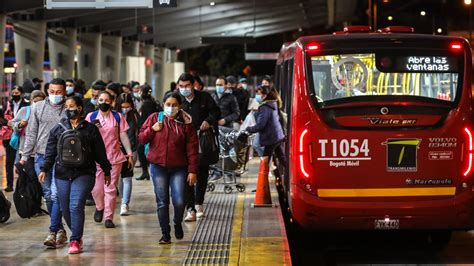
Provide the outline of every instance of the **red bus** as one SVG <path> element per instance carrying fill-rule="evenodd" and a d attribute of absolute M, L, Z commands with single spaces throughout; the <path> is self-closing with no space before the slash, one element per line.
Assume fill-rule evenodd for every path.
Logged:
<path fill-rule="evenodd" d="M 452 230 L 467 230 L 473 228 L 474 217 L 473 186 L 473 103 L 471 85 L 471 51 L 468 43 L 464 38 L 415 34 L 410 27 L 390 27 L 375 33 L 365 26 L 354 26 L 332 35 L 301 37 L 294 42 L 283 44 L 276 66 L 275 84 L 283 99 L 283 109 L 288 115 L 287 140 L 288 166 L 282 183 L 293 221 L 305 230 L 342 230 L 346 229 L 365 230 L 400 230 L 404 229 L 429 230 L 449 237 Z"/>

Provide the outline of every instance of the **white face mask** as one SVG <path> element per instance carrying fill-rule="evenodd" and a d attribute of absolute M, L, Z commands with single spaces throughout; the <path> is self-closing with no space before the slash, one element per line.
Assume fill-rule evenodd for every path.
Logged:
<path fill-rule="evenodd" d="M 173 117 L 178 113 L 179 109 L 178 107 L 165 106 L 164 108 L 164 112 L 166 116 L 171 117 Z"/>

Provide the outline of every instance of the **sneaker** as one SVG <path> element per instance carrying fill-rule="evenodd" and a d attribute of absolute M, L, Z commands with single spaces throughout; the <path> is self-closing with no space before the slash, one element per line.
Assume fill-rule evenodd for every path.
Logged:
<path fill-rule="evenodd" d="M 129 208 L 127 204 L 121 204 L 121 208 L 120 213 L 121 216 L 128 216 L 129 214 Z"/>
<path fill-rule="evenodd" d="M 104 210 L 102 210 L 100 211 L 96 209 L 95 213 L 94 214 L 94 221 L 98 223 L 102 222 L 103 218 L 103 216 Z"/>
<path fill-rule="evenodd" d="M 81 253 L 82 249 L 82 241 L 73 240 L 70 242 L 69 249 L 68 253 L 71 254 L 77 254 Z"/>
<path fill-rule="evenodd" d="M 64 245 L 65 242 L 66 244 L 68 237 L 67 239 L 67 234 L 65 230 L 64 229 L 60 229 L 56 234 L 56 246 L 60 246 Z"/>
<path fill-rule="evenodd" d="M 47 248 L 51 249 L 55 249 L 56 247 L 56 233 L 54 232 L 49 232 L 48 236 L 46 238 L 43 243 Z"/>
<path fill-rule="evenodd" d="M 175 235 L 176 239 L 183 239 L 184 235 L 183 229 L 181 224 L 177 224 L 179 225 L 174 225 L 175 231 Z"/>
<path fill-rule="evenodd" d="M 105 220 L 105 227 L 108 228 L 115 228 L 115 225 L 112 220 Z"/>
<path fill-rule="evenodd" d="M 159 244 L 171 244 L 171 237 L 168 235 L 163 235 L 159 241 Z"/>
<path fill-rule="evenodd" d="M 203 205 L 197 205 L 195 206 L 196 210 L 196 216 L 197 218 L 201 218 L 204 217 L 204 212 Z"/>
<path fill-rule="evenodd" d="M 13 191 L 13 187 L 9 186 L 8 186 L 3 190 L 6 192 L 12 192 Z"/>
<path fill-rule="evenodd" d="M 195 222 L 196 220 L 196 212 L 193 210 L 188 210 L 187 213 L 186 217 L 184 219 L 185 222 Z"/>

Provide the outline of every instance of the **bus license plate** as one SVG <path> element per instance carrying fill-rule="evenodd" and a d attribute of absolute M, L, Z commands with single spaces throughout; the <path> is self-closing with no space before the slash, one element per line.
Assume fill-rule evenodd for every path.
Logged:
<path fill-rule="evenodd" d="M 379 230 L 388 230 L 399 229 L 399 219 L 384 219 L 382 220 L 375 220 L 374 227 Z"/>

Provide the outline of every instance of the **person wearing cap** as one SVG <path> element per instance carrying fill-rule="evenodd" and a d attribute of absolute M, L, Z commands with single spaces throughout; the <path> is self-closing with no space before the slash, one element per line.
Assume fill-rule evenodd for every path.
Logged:
<path fill-rule="evenodd" d="M 28 124 L 28 120 L 30 115 L 27 113 L 31 113 L 31 106 L 40 101 L 43 101 L 47 96 L 40 90 L 34 90 L 31 94 L 29 99 L 31 104 L 23 107 L 19 109 L 16 115 L 10 122 L 12 127 L 14 131 L 20 134 L 20 138 L 19 145 L 17 160 L 18 162 L 23 152 L 25 138 L 26 128 Z"/>
<path fill-rule="evenodd" d="M 240 91 L 243 97 L 242 101 L 240 102 L 239 103 L 239 107 L 241 111 L 241 120 L 244 121 L 249 112 L 248 107 L 249 107 L 250 95 L 247 78 L 244 77 L 239 79 L 239 83 L 237 87 L 237 91 Z"/>

